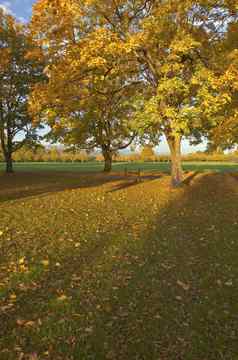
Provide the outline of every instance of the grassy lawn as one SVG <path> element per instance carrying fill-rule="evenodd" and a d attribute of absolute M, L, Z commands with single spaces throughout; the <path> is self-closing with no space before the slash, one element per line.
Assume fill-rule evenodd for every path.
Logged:
<path fill-rule="evenodd" d="M 74 171 L 60 173 L 34 170 L 67 170 L 84 170 L 84 165 L 26 165 L 18 164 L 17 168 L 21 173 L 0 176 L 0 360 L 28 359 L 33 360 L 94 360 L 238 360 L 238 176 L 227 173 L 189 173 L 184 185 L 180 189 L 171 190 L 169 176 L 162 174 L 161 164 L 143 164 L 143 169 L 161 171 L 156 173 L 146 173 L 139 184 L 134 176 L 126 178 L 118 173 L 112 175 L 79 173 Z M 206 164 L 186 164 L 185 169 L 200 170 L 213 169 L 218 171 L 226 169 L 235 171 L 236 167 L 224 164 Z"/>
<path fill-rule="evenodd" d="M 99 172 L 103 170 L 103 163 L 90 162 L 86 163 L 52 163 L 15 163 L 14 167 L 16 171 L 65 171 L 90 172 Z M 185 171 L 211 171 L 222 172 L 226 171 L 231 172 L 238 171 L 238 163 L 214 162 L 184 162 L 183 166 Z M 128 171 L 135 171 L 139 170 L 148 172 L 154 171 L 165 172 L 169 172 L 171 166 L 167 163 L 160 162 L 154 163 L 147 162 L 143 163 L 113 163 L 113 170 L 119 172 L 124 172 L 127 167 Z M 4 164 L 0 162 L 0 171 L 4 169 Z"/>

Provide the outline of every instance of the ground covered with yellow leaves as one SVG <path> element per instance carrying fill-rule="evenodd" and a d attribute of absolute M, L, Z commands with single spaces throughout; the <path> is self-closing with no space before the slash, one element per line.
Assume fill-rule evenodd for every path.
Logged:
<path fill-rule="evenodd" d="M 45 173 L 20 173 L 12 176 L 0 175 L 0 360 L 30 359 L 35 360 L 91 360 L 117 359 L 124 360 L 199 360 L 238 360 L 238 176 L 230 174 L 190 174 L 181 188 L 171 189 L 169 175 L 146 175 L 138 183 L 136 177 L 125 178 L 119 174 L 108 176 L 100 174 Z"/>

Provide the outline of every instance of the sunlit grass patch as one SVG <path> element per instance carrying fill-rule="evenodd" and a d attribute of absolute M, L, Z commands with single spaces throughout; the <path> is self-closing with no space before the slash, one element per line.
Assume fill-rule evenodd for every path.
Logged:
<path fill-rule="evenodd" d="M 7 256 L 1 256 L 0 314 L 2 327 L 0 331 L 0 359 L 15 360 L 23 353 L 27 356 L 35 353 L 39 359 L 116 359 L 157 358 L 177 360 L 179 356 L 184 359 L 215 359 L 222 353 L 225 359 L 233 359 L 238 350 L 235 340 L 237 333 L 237 322 L 236 318 L 238 289 L 237 282 L 237 199 L 237 180 L 232 176 L 207 173 L 194 176 L 179 189 L 171 190 L 169 176 L 145 179 L 140 183 L 135 182 L 127 186 L 128 181 L 122 178 L 94 178 L 63 176 L 53 175 L 68 188 L 49 191 L 49 178 L 41 178 L 41 186 L 48 188 L 44 194 L 19 197 L 1 203 L 1 229 L 9 228 L 18 250 L 10 248 Z M 70 183 L 78 181 L 78 186 L 70 189 Z M 29 179 L 23 175 L 22 184 Z M 37 184 L 34 175 L 31 180 Z"/>

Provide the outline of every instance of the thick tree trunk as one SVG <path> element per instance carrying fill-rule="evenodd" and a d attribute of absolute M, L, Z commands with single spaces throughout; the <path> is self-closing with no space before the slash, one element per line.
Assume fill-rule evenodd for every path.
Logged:
<path fill-rule="evenodd" d="M 175 136 L 171 136 L 167 137 L 167 142 L 168 142 L 171 154 L 171 167 L 172 187 L 176 187 L 180 186 L 183 180 L 182 160 L 181 153 L 181 136 L 179 135 L 173 135 Z"/>
<path fill-rule="evenodd" d="M 7 128 L 6 134 L 3 126 L 0 130 L 0 142 L 4 156 L 6 165 L 6 173 L 13 173 L 13 162 L 12 157 L 13 149 L 12 138 L 11 129 L 9 125 Z"/>
<path fill-rule="evenodd" d="M 112 155 L 110 151 L 103 151 L 104 161 L 104 172 L 111 172 L 112 168 Z"/>
<path fill-rule="evenodd" d="M 13 173 L 13 164 L 12 155 L 11 153 L 7 153 L 5 157 L 6 165 L 6 173 Z"/>

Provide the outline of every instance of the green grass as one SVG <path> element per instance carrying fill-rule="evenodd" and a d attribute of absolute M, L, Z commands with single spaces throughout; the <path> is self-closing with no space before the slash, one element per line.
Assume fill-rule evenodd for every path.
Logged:
<path fill-rule="evenodd" d="M 0 360 L 32 359 L 53 360 L 89 359 L 102 360 L 110 359 L 131 360 L 143 359 L 156 360 L 238 360 L 238 281 L 238 219 L 238 176 L 225 173 L 188 174 L 190 177 L 181 188 L 173 190 L 170 186 L 170 178 L 166 175 L 145 175 L 139 184 L 134 177 L 126 178 L 118 174 L 107 175 L 99 174 L 57 173 L 44 171 L 0 176 L 0 235 L 0 290 Z"/>
<path fill-rule="evenodd" d="M 16 171 L 66 171 L 89 172 L 99 172 L 103 170 L 103 163 L 90 162 L 88 163 L 50 163 L 15 163 L 14 167 Z M 222 172 L 226 171 L 231 172 L 238 171 L 238 163 L 214 162 L 186 162 L 182 165 L 185 171 L 211 171 Z M 130 171 L 135 171 L 139 169 L 143 171 L 150 171 L 169 172 L 170 166 L 168 163 L 151 163 L 113 163 L 113 170 L 122 172 L 126 168 Z M 0 162 L 0 171 L 4 169 L 4 164 Z"/>

